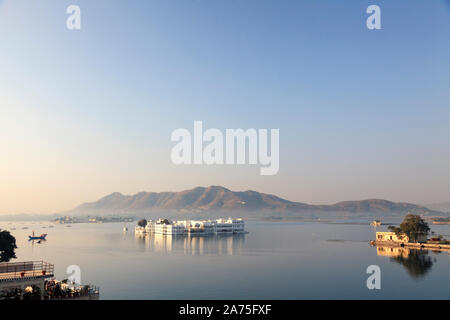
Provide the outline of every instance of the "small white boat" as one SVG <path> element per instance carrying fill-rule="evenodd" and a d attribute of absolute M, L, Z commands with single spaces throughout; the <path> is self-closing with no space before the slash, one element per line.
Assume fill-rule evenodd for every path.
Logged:
<path fill-rule="evenodd" d="M 371 222 L 371 226 L 381 226 L 381 221 L 379 220 L 375 220 Z"/>

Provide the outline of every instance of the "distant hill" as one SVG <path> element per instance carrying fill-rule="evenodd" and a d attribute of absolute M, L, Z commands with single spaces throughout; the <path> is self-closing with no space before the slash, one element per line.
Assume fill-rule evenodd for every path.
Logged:
<path fill-rule="evenodd" d="M 438 203 L 428 204 L 424 206 L 430 209 L 447 213 L 450 213 L 450 202 L 440 202 L 442 203 Z"/>
<path fill-rule="evenodd" d="M 195 216 L 233 213 L 245 217 L 278 217 L 282 218 L 293 217 L 324 217 L 339 216 L 348 217 L 371 216 L 377 217 L 382 216 L 396 216 L 403 215 L 409 212 L 423 215 L 436 214 L 441 214 L 441 212 L 434 211 L 422 206 L 406 203 L 397 203 L 379 199 L 373 199 L 358 201 L 347 201 L 329 205 L 312 205 L 304 203 L 288 201 L 274 195 L 261 193 L 249 190 L 236 192 L 220 186 L 211 186 L 206 188 L 200 187 L 179 192 L 141 192 L 134 195 L 126 195 L 116 192 L 102 198 L 95 202 L 83 204 L 70 211 L 63 213 L 70 215 L 94 215 L 117 214 L 138 214 L 151 217 L 159 214 Z"/>

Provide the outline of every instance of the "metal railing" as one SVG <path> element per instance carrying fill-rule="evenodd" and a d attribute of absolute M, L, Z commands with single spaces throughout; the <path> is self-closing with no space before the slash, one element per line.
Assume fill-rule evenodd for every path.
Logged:
<path fill-rule="evenodd" d="M 54 265 L 43 261 L 26 261 L 28 262 L 5 263 L 0 263 L 0 281 L 19 279 L 35 277 L 50 277 L 54 275 Z"/>

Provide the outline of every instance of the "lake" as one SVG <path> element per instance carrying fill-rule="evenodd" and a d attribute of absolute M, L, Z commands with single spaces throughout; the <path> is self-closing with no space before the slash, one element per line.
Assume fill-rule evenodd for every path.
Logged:
<path fill-rule="evenodd" d="M 244 235 L 193 237 L 149 236 L 137 238 L 134 234 L 134 223 L 127 224 L 130 231 L 123 233 L 123 223 L 57 225 L 49 229 L 50 222 L 0 222 L 0 229 L 17 228 L 11 232 L 17 239 L 16 259 L 11 261 L 43 260 L 55 264 L 55 273 L 58 280 L 67 279 L 66 268 L 72 264 L 81 268 L 81 283 L 100 286 L 100 299 L 450 299 L 450 258 L 448 252 L 438 252 L 409 250 L 400 252 L 378 249 L 369 245 L 369 240 L 375 239 L 375 229 L 367 223 L 274 222 L 254 221 L 246 222 L 246 230 L 250 233 Z M 365 284 L 369 275 L 366 271 L 369 265 L 378 265 L 381 270 L 381 290 L 369 290 Z M 34 230 L 36 234 L 48 233 L 47 241 L 40 243 L 27 241 L 27 236 Z M 430 225 L 433 231 L 450 237 L 450 225 Z"/>

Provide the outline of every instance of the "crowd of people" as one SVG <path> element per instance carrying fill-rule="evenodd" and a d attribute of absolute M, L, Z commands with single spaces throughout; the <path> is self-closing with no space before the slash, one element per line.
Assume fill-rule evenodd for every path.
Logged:
<path fill-rule="evenodd" d="M 44 286 L 44 291 L 42 295 L 39 287 L 33 286 L 26 287 L 22 293 L 19 288 L 8 290 L 0 291 L 0 300 L 20 299 L 29 300 L 39 300 L 42 298 L 46 300 L 61 299 L 86 298 L 91 298 L 96 299 L 99 295 L 99 289 L 90 285 L 78 286 L 73 284 L 69 284 L 67 280 L 59 281 L 54 279 L 50 280 L 46 280 Z"/>
<path fill-rule="evenodd" d="M 79 286 L 69 285 L 66 280 L 58 281 L 53 279 L 45 281 L 45 287 L 46 295 L 44 295 L 44 298 L 49 299 L 67 299 L 81 297 L 98 296 L 99 292 L 97 288 L 90 285 Z"/>

